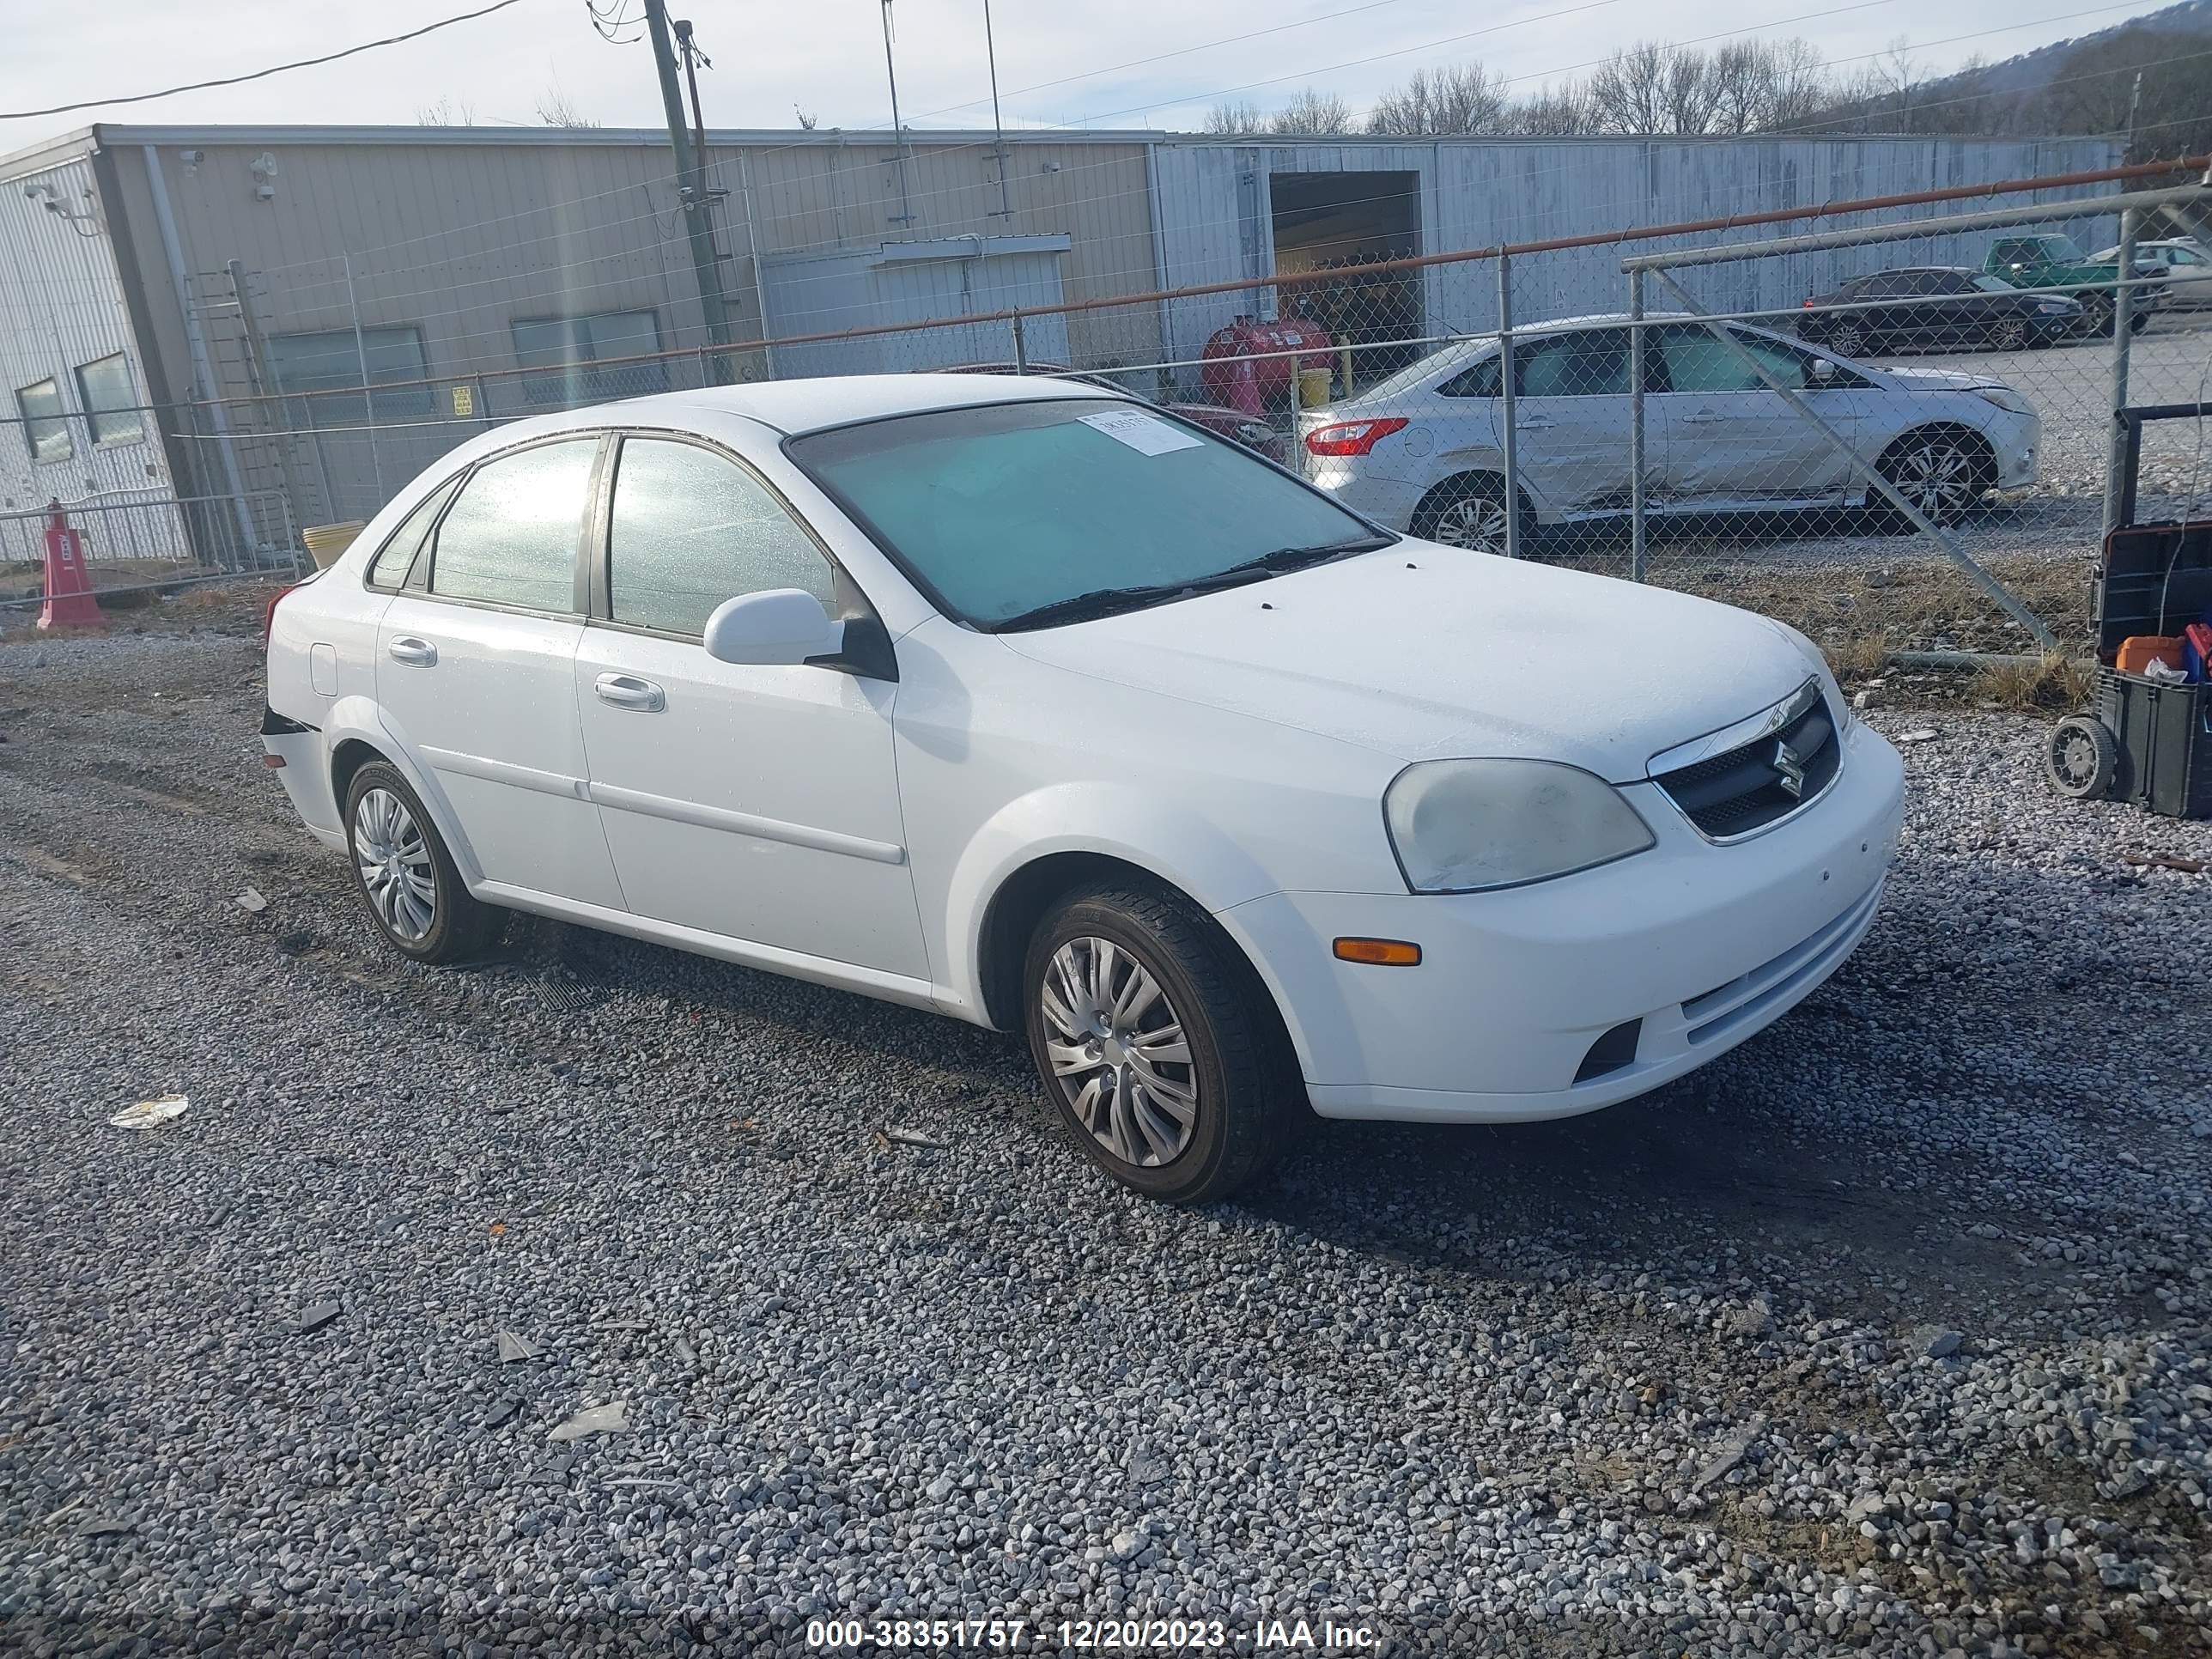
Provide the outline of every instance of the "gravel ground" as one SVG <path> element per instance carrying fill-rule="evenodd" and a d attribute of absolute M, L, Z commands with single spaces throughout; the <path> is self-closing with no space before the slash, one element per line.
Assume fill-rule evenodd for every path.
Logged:
<path fill-rule="evenodd" d="M 478 971 L 416 970 L 378 951 L 332 858 L 303 836 L 257 757 L 258 646 L 206 631 L 0 645 L 0 1646 L 11 1654 L 801 1652 L 810 1615 L 1028 1620 L 1034 1651 L 1058 1649 L 1061 1619 L 1174 1613 L 1221 1620 L 1246 1652 L 1262 1619 L 1349 1620 L 1404 1654 L 2084 1655 L 2212 1652 L 2212 1351 L 2207 1347 L 2211 1022 L 2185 960 L 2212 915 L 2212 877 L 2125 861 L 2134 849 L 2212 860 L 2212 829 L 2059 802 L 2039 781 L 2036 724 L 1958 714 L 1908 749 L 1913 800 L 1897 879 L 1865 948 L 1799 1012 L 1694 1077 L 1643 1101 L 1567 1123 L 1481 1131 L 1321 1125 L 1274 1184 L 1242 1205 L 1184 1213 L 1113 1188 L 1058 1137 L 1014 1040 L 653 948 L 531 923 Z M 174 1090 L 191 1109 L 155 1130 L 110 1127 L 118 1109 Z M 556 1441 L 574 1413 L 619 1401 L 623 1431 Z M 538 1352 L 503 1364 L 501 1331 Z"/>

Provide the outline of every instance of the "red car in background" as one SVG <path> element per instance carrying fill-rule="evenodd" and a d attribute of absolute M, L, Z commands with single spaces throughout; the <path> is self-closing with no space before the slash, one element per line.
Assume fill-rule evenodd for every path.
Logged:
<path fill-rule="evenodd" d="M 1160 401 L 1104 374 L 1079 371 L 1063 365 L 1033 362 L 1024 368 L 1006 362 L 955 364 L 938 372 L 1046 376 L 1066 379 L 1145 399 L 1168 413 L 1245 447 L 1279 465 L 1288 465 L 1290 451 L 1286 436 L 1264 420 L 1229 407 L 1211 404 Z"/>

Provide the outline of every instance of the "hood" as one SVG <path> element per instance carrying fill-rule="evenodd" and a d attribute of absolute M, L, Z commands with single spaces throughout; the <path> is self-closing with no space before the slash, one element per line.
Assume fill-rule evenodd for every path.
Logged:
<path fill-rule="evenodd" d="M 1818 670 L 1780 626 L 1746 611 L 1663 589 L 1407 539 L 1392 548 L 1243 586 L 1068 626 L 996 636 L 1012 649 L 1044 664 L 1335 738 L 1406 760 L 1499 756 L 1565 761 L 1617 783 L 1644 777 L 1650 756 L 1757 712 L 1785 697 Z"/>
<path fill-rule="evenodd" d="M 2006 386 L 2005 382 L 1989 374 L 1964 371 L 1918 368 L 1889 368 L 1881 372 L 1908 391 L 1954 392 Z"/>

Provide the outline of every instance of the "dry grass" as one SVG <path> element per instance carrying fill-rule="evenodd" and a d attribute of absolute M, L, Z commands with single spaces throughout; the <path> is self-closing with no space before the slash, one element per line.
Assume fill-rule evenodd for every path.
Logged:
<path fill-rule="evenodd" d="M 1992 665 L 1978 670 L 1968 685 L 1968 695 L 1978 702 L 1991 702 L 2014 711 L 2066 711 L 2087 706 L 2094 690 L 2094 675 L 2087 662 L 2060 655 L 2046 655 L 2032 661 Z"/>

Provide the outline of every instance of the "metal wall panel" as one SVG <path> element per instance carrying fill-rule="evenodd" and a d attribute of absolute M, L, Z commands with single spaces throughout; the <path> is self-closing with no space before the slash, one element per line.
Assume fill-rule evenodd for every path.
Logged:
<path fill-rule="evenodd" d="M 106 204 L 99 199 L 91 161 L 82 155 L 34 170 L 10 173 L 0 185 L 0 515 L 33 514 L 53 500 L 88 509 L 76 516 L 91 560 L 175 560 L 188 556 L 165 457 L 153 413 L 141 413 L 137 436 L 101 443 L 94 440 L 74 370 L 119 353 L 129 365 L 131 402 L 150 402 L 114 258 Z M 39 461 L 31 453 L 15 392 L 51 378 L 60 390 L 70 441 L 67 457 Z M 41 525 L 35 517 L 0 516 L 0 562 L 42 557 Z M 48 198 L 78 217 L 78 223 L 46 206 Z"/>

